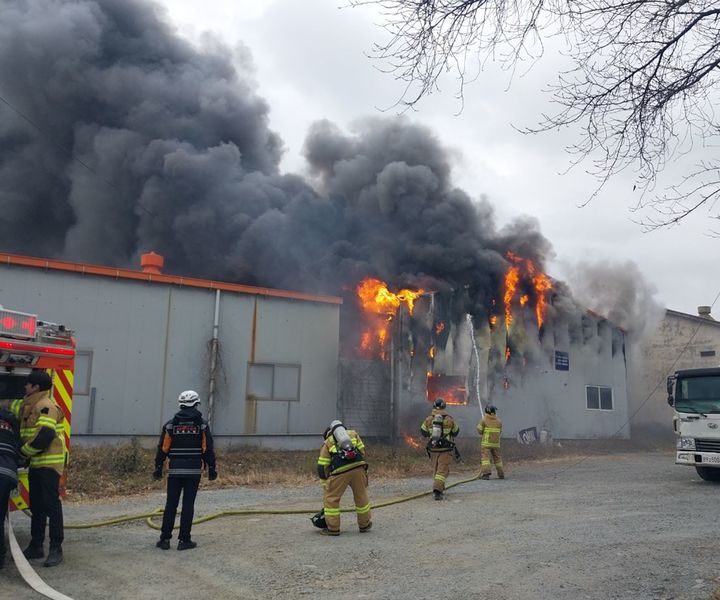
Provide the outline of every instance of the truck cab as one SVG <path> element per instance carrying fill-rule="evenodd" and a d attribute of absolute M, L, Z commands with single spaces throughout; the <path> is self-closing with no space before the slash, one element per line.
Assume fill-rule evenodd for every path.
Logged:
<path fill-rule="evenodd" d="M 705 481 L 720 481 L 720 367 L 679 370 L 667 379 L 668 402 L 674 409 L 673 426 L 676 436 L 676 464 L 690 466 L 694 466 L 699 476 Z"/>

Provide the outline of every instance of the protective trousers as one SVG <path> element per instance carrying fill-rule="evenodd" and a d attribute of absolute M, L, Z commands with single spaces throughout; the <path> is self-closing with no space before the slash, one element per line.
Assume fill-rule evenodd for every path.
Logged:
<path fill-rule="evenodd" d="M 481 475 L 490 475 L 491 471 L 491 465 L 494 464 L 497 472 L 498 478 L 503 479 L 504 475 L 502 460 L 499 448 L 493 448 L 481 446 Z"/>
<path fill-rule="evenodd" d="M 324 496 L 324 515 L 328 530 L 332 532 L 340 532 L 340 499 L 349 485 L 352 489 L 358 526 L 362 529 L 367 528 L 371 521 L 370 501 L 368 495 L 368 479 L 366 470 L 362 467 L 358 467 L 351 470 L 330 476 L 326 481 Z"/>
<path fill-rule="evenodd" d="M 194 515 L 194 505 L 200 481 L 200 475 L 184 477 L 168 477 L 167 484 L 167 495 L 161 530 L 161 539 L 171 539 L 178 505 L 182 492 L 182 507 L 178 539 L 184 541 L 191 541 L 191 528 Z"/>
<path fill-rule="evenodd" d="M 50 548 L 60 549 L 64 538 L 64 530 L 62 506 L 59 494 L 59 488 L 60 474 L 52 468 L 30 468 L 28 474 L 30 512 L 31 510 L 31 540 L 30 545 L 37 548 L 42 548 L 44 543 L 46 524 L 49 520 L 49 530 Z"/>
<path fill-rule="evenodd" d="M 430 452 L 433 469 L 433 490 L 436 491 L 443 492 L 445 488 L 445 483 L 450 470 L 451 452 L 449 451 L 445 451 L 443 452 Z"/>
<path fill-rule="evenodd" d="M 5 522 L 8 509 L 8 504 L 11 491 L 16 487 L 17 483 L 5 477 L 0 477 L 0 564 L 1 564 L 6 553 L 5 540 Z"/>

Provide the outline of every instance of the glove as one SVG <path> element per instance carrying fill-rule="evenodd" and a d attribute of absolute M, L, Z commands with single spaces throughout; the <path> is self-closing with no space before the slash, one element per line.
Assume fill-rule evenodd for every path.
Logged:
<path fill-rule="evenodd" d="M 162 479 L 162 468 L 156 468 L 153 473 L 152 476 L 154 480 L 159 481 Z"/>
<path fill-rule="evenodd" d="M 217 479 L 218 475 L 216 470 L 214 469 L 209 469 L 208 474 L 208 479 L 211 481 L 213 481 Z"/>

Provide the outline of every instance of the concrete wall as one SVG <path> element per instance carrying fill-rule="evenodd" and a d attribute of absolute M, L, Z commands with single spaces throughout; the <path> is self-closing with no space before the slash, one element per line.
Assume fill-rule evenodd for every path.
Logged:
<path fill-rule="evenodd" d="M 203 412 L 207 413 L 210 353 L 216 292 L 212 290 L 78 274 L 3 264 L 0 268 L 0 303 L 8 308 L 35 313 L 47 321 L 61 323 L 75 330 L 79 355 L 73 411 L 73 438 L 76 443 L 84 436 L 137 436 L 156 435 L 163 421 L 177 411 L 177 395 L 185 389 L 196 389 L 203 397 Z M 278 434 L 319 434 L 336 415 L 339 327 L 339 305 L 236 293 L 222 292 L 220 298 L 219 340 L 220 354 L 213 422 L 214 434 L 232 442 L 260 444 Z M 265 383 L 268 389 L 294 387 L 290 382 L 299 374 L 298 392 L 291 399 L 285 389 L 281 399 L 257 400 L 249 397 L 249 363 L 262 375 L 275 372 Z M 318 445 L 313 437 L 310 447 Z"/>
<path fill-rule="evenodd" d="M 694 315 L 668 310 L 653 334 L 642 340 L 637 358 L 638 363 L 637 376 L 633 378 L 631 397 L 631 410 L 637 413 L 633 420 L 634 429 L 645 431 L 648 434 L 659 434 L 663 432 L 672 438 L 672 420 L 673 410 L 667 403 L 666 380 L 668 375 L 680 369 L 720 366 L 720 322 Z"/>

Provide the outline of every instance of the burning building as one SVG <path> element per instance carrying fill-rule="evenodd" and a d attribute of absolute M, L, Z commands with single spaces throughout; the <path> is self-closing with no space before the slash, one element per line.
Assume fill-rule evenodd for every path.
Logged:
<path fill-rule="evenodd" d="M 464 313 L 466 290 L 401 289 L 393 293 L 383 281 L 364 279 L 356 289 L 361 312 L 360 341 L 355 350 L 356 359 L 343 359 L 344 372 L 355 382 L 344 393 L 352 396 L 341 403 L 350 423 L 359 420 L 382 435 L 397 437 L 413 434 L 435 397 L 443 397 L 466 434 L 472 434 L 486 404 L 496 404 L 505 424 L 505 434 L 539 439 L 543 431 L 557 438 L 588 438 L 629 437 L 625 332 L 601 316 L 577 306 L 560 283 L 551 281 L 532 261 L 508 251 L 506 269 L 485 314 Z M 384 389 L 374 391 L 378 404 L 371 406 L 361 398 L 366 391 L 358 383 L 356 369 L 371 373 L 376 389 L 380 380 Z"/>

